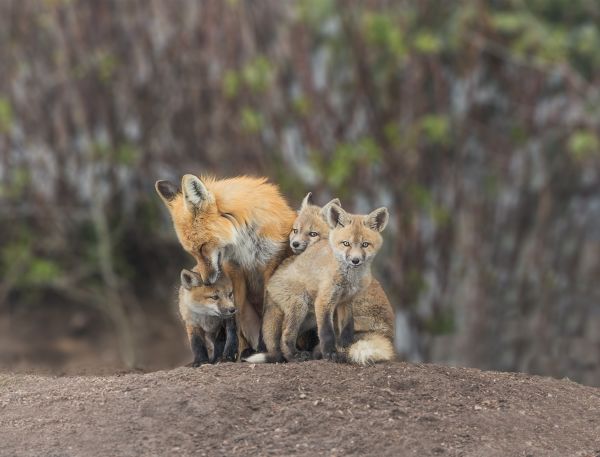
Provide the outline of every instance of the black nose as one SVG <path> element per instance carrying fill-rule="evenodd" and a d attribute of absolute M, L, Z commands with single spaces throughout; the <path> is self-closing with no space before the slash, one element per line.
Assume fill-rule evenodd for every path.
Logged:
<path fill-rule="evenodd" d="M 236 308 L 234 307 L 230 307 L 232 308 L 228 308 L 227 311 L 230 314 L 234 314 L 236 312 Z"/>
<path fill-rule="evenodd" d="M 294 241 L 292 244 L 292 246 L 296 248 L 300 246 L 300 243 L 298 241 Z"/>
<path fill-rule="evenodd" d="M 356 258 L 354 258 L 351 260 L 354 265 L 358 265 L 360 261 L 360 259 Z"/>

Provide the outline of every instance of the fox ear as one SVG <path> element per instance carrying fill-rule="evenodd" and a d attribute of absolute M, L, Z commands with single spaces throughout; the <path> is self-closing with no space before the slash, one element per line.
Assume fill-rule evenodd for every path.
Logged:
<path fill-rule="evenodd" d="M 308 192 L 306 196 L 304 198 L 301 204 L 300 211 L 302 211 L 308 207 L 306 206 L 313 205 L 312 192 Z"/>
<path fill-rule="evenodd" d="M 179 192 L 179 190 L 176 185 L 175 185 L 169 181 L 164 180 L 160 180 L 155 183 L 155 188 L 158 194 L 166 205 L 170 207 L 170 204 L 175 198 Z"/>
<path fill-rule="evenodd" d="M 334 198 L 323 206 L 321 209 L 321 216 L 325 219 L 327 219 L 327 213 L 329 206 L 334 205 L 334 204 L 340 207 L 341 209 L 341 203 L 339 198 Z"/>
<path fill-rule="evenodd" d="M 328 224 L 330 228 L 335 229 L 339 225 L 343 227 L 348 223 L 349 218 L 347 213 L 337 204 L 333 203 L 328 205 L 326 209 L 326 219 Z"/>
<path fill-rule="evenodd" d="M 190 174 L 185 174 L 182 179 L 182 188 L 185 204 L 189 211 L 192 212 L 202 207 L 206 203 L 214 203 L 214 198 L 212 194 L 198 177 Z"/>
<path fill-rule="evenodd" d="M 202 283 L 201 277 L 196 273 L 187 269 L 183 269 L 180 276 L 181 280 L 181 284 L 185 289 L 189 290 L 194 287 L 199 287 Z"/>
<path fill-rule="evenodd" d="M 382 207 L 375 210 L 368 215 L 365 220 L 365 225 L 373 230 L 379 232 L 383 231 L 387 224 L 389 219 L 389 213 L 386 207 Z"/>

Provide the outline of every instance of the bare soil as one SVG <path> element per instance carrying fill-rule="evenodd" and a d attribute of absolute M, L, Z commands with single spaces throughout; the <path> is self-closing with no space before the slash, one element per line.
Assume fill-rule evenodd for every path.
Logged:
<path fill-rule="evenodd" d="M 359 455 L 388 456 L 417 455 L 483 456 L 600 456 L 600 389 L 582 386 L 567 380 L 430 365 L 394 363 L 363 368 L 320 361 L 278 365 L 224 364 L 141 374 L 137 373 L 107 376 L 52 377 L 16 374 L 0 375 L 0 456 L 30 456 L 271 455 Z"/>

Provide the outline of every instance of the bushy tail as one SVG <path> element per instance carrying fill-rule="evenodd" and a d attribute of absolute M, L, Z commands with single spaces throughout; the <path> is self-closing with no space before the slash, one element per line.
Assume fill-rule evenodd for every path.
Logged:
<path fill-rule="evenodd" d="M 395 357 L 395 353 L 392 341 L 384 336 L 376 333 L 367 333 L 363 335 L 354 343 L 349 347 L 347 353 L 349 361 L 360 365 L 366 365 L 378 362 L 393 360 Z"/>
<path fill-rule="evenodd" d="M 260 364 L 263 363 L 281 363 L 285 361 L 281 354 L 261 353 L 256 353 L 244 359 L 245 362 Z"/>

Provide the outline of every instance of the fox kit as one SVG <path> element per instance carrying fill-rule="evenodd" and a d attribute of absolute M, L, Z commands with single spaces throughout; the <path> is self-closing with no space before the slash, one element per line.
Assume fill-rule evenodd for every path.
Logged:
<path fill-rule="evenodd" d="M 316 324 L 318 333 L 320 352 L 324 358 L 332 360 L 346 360 L 348 355 L 337 350 L 347 348 L 354 340 L 354 323 L 351 302 L 357 294 L 369 286 L 371 279 L 370 264 L 383 243 L 380 233 L 386 226 L 389 216 L 386 208 L 380 208 L 367 215 L 351 215 L 334 203 L 327 206 L 325 216 L 330 229 L 328 239 L 316 242 L 302 254 L 280 266 L 267 284 L 267 306 L 263 331 L 268 353 L 256 355 L 246 359 L 251 362 L 297 360 L 305 359 L 308 355 L 297 351 L 296 344 L 298 333 Z M 339 332 L 335 332 L 334 317 L 336 311 L 340 318 L 338 324 Z M 266 324 L 267 318 L 271 324 Z"/>
<path fill-rule="evenodd" d="M 364 290 L 358 293 L 352 301 L 352 309 L 354 320 L 355 342 L 348 348 L 348 357 L 353 363 L 362 364 L 391 360 L 396 356 L 393 345 L 394 325 L 394 314 L 391 304 L 379 282 L 373 278 L 370 285 Z M 326 208 L 333 203 L 341 206 L 339 199 L 332 200 L 322 208 L 314 204 L 312 197 L 312 193 L 308 193 L 304 199 L 290 235 L 290 245 L 294 254 L 300 254 L 308 248 L 322 239 L 328 239 L 330 229 L 325 219 Z M 272 325 L 280 325 L 280 319 L 272 316 L 282 312 L 278 307 L 272 307 L 276 309 L 265 311 L 265 316 L 263 322 L 263 332 L 266 341 L 267 337 L 277 331 Z M 252 356 L 250 361 L 261 362 L 265 361 L 265 357 L 262 353 Z M 304 321 L 303 330 L 308 334 L 307 328 L 312 323 Z M 293 262 L 296 257 L 291 257 L 285 261 L 283 265 Z M 336 316 L 343 321 L 343 316 Z M 298 347 L 303 347 L 299 340 Z M 341 329 L 337 328 L 338 334 Z"/>
<path fill-rule="evenodd" d="M 233 284 L 227 275 L 222 275 L 213 285 L 204 285 L 198 272 L 184 269 L 181 272 L 181 284 L 179 290 L 179 309 L 181 317 L 185 324 L 194 358 L 190 366 L 198 366 L 205 363 L 215 363 L 222 360 L 227 361 L 235 361 L 238 347 L 234 315 L 236 311 L 233 301 Z"/>
<path fill-rule="evenodd" d="M 167 181 L 157 181 L 155 188 L 169 210 L 179 240 L 184 249 L 196 259 L 198 273 L 206 284 L 215 283 L 220 276 L 223 262 L 227 260 L 238 266 L 241 274 L 233 278 L 235 299 L 239 315 L 237 319 L 241 350 L 248 346 L 258 349 L 265 282 L 288 252 L 287 240 L 295 215 L 275 186 L 266 182 L 266 178 L 239 177 L 220 180 L 210 177 L 201 179 L 193 175 L 186 175 L 182 178 L 181 191 L 173 184 Z"/>
<path fill-rule="evenodd" d="M 335 204 L 341 207 L 341 201 L 337 198 L 333 199 L 322 208 L 313 204 L 311 191 L 309 192 L 302 201 L 300 209 L 294 222 L 290 233 L 289 240 L 293 254 L 297 255 L 305 251 L 307 247 L 311 246 L 320 240 L 327 238 L 330 230 L 325 218 L 327 209 L 330 205 Z"/>

